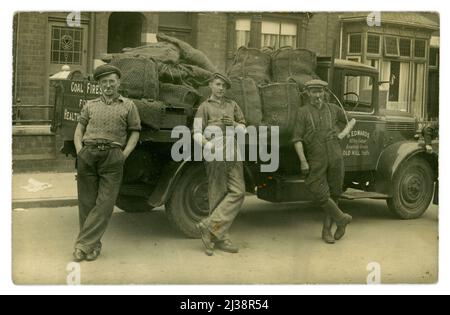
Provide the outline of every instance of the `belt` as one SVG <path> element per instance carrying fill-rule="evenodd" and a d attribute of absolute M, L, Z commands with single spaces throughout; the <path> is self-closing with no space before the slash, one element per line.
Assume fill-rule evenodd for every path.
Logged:
<path fill-rule="evenodd" d="M 84 145 L 90 147 L 94 147 L 102 151 L 108 150 L 114 148 L 121 148 L 121 145 L 116 143 L 101 141 L 83 141 Z"/>

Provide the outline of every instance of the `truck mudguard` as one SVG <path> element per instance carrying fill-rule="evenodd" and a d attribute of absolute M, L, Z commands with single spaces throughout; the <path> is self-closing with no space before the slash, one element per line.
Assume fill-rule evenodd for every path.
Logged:
<path fill-rule="evenodd" d="M 148 201 L 150 205 L 154 207 L 158 207 L 164 205 L 171 195 L 176 184 L 185 171 L 185 170 L 194 165 L 200 165 L 204 168 L 203 162 L 193 162 L 188 160 L 188 161 L 177 162 L 171 161 L 166 165 L 163 171 L 160 179 L 156 188 L 153 192 Z M 244 174 L 247 188 L 248 192 L 254 193 L 255 179 L 251 171 L 244 162 Z"/>
<path fill-rule="evenodd" d="M 436 171 L 437 175 L 438 162 L 438 158 L 437 154 L 427 154 L 425 149 L 421 144 L 416 141 L 402 141 L 393 144 L 385 148 L 380 155 L 378 160 L 376 170 L 377 192 L 390 194 L 392 182 L 396 173 L 399 169 L 402 163 L 416 156 L 420 156 L 429 162 L 432 169 Z"/>

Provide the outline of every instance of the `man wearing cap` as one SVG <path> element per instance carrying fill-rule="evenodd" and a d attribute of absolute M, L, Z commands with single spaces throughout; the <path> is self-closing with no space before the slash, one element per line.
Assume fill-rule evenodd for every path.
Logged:
<path fill-rule="evenodd" d="M 293 136 L 293 140 L 301 165 L 301 171 L 306 177 L 306 184 L 315 201 L 325 212 L 322 235 L 323 240 L 327 243 L 333 244 L 344 236 L 347 225 L 353 220 L 350 215 L 342 212 L 338 206 L 338 201 L 342 191 L 344 175 L 344 164 L 340 142 L 348 133 L 354 125 L 354 119 L 348 124 L 343 110 L 334 104 L 325 101 L 325 88 L 329 85 L 325 82 L 320 80 L 313 80 L 306 83 L 305 87 L 310 101 L 299 109 Z M 338 226 L 334 236 L 331 231 L 333 222 Z M 344 131 L 338 134 L 337 129 L 346 125 Z"/>
<path fill-rule="evenodd" d="M 243 170 L 243 163 L 237 159 L 237 148 L 233 140 L 235 156 L 232 162 L 225 158 L 221 161 L 213 160 L 209 162 L 205 162 L 208 179 L 208 191 L 210 216 L 197 225 L 205 248 L 205 252 L 208 256 L 212 256 L 215 248 L 230 253 L 236 253 L 240 250 L 230 240 L 228 232 L 243 203 L 245 195 L 245 184 Z M 222 155 L 225 151 L 230 139 L 216 139 L 205 137 L 204 132 L 207 127 L 217 127 L 225 134 L 226 127 L 235 127 L 237 132 L 246 132 L 244 115 L 239 106 L 233 101 L 224 97 L 225 91 L 231 87 L 231 81 L 221 73 L 215 73 L 209 84 L 212 93 L 210 97 L 200 105 L 196 114 L 196 120 L 202 123 L 194 126 L 193 136 L 196 143 L 204 147 L 212 152 L 216 149 L 221 151 Z"/>
<path fill-rule="evenodd" d="M 88 101 L 82 109 L 74 136 L 74 142 L 77 153 L 77 185 L 78 191 L 80 231 L 76 242 L 73 260 L 79 262 L 84 260 L 91 261 L 96 260 L 100 254 L 102 245 L 101 239 L 107 228 L 120 188 L 125 160 L 134 149 L 139 139 L 139 132 L 141 128 L 139 113 L 133 102 L 118 94 L 121 74 L 119 69 L 111 65 L 101 65 L 94 72 L 94 78 L 99 84 L 102 94 L 100 98 Z"/>

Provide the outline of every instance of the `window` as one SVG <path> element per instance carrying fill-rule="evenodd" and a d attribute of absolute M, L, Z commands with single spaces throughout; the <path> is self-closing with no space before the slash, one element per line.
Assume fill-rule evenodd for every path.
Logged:
<path fill-rule="evenodd" d="M 373 79 L 369 76 L 360 76 L 348 74 L 344 79 L 345 85 L 343 99 L 343 104 L 345 109 L 349 111 L 371 113 L 373 109 L 372 105 Z"/>
<path fill-rule="evenodd" d="M 236 20 L 236 48 L 238 48 L 242 46 L 248 46 L 250 38 L 250 35 L 251 23 L 250 19 L 240 19 Z"/>
<path fill-rule="evenodd" d="M 192 26 L 193 13 L 189 12 L 158 12 L 158 32 L 164 33 L 168 35 L 184 41 L 192 45 L 193 45 Z"/>
<path fill-rule="evenodd" d="M 376 59 L 368 59 L 367 61 L 366 59 L 366 64 L 371 66 L 379 70 L 380 70 L 379 66 L 380 64 L 380 60 Z M 370 81 L 365 82 L 366 86 L 371 86 L 372 84 L 372 80 L 368 80 Z M 380 80 L 381 77 L 377 78 Z"/>
<path fill-rule="evenodd" d="M 362 35 L 360 34 L 350 34 L 349 36 L 349 40 L 348 53 L 351 54 L 361 54 L 362 52 Z"/>
<path fill-rule="evenodd" d="M 376 35 L 368 34 L 367 41 L 367 53 L 370 54 L 374 54 L 379 55 L 381 46 L 380 43 L 381 37 L 378 35 Z"/>
<path fill-rule="evenodd" d="M 416 58 L 426 58 L 426 41 L 424 40 L 415 40 L 415 44 L 414 55 Z"/>
<path fill-rule="evenodd" d="M 425 92 L 425 63 L 418 63 L 414 65 L 414 77 L 415 79 L 413 83 L 414 84 L 412 96 L 411 113 L 417 117 L 422 117 Z"/>
<path fill-rule="evenodd" d="M 73 64 L 80 65 L 82 64 L 83 42 L 83 31 L 81 28 L 67 27 L 57 26 L 53 26 L 51 33 L 51 63 L 56 64 Z"/>
<path fill-rule="evenodd" d="M 430 67 L 438 67 L 439 65 L 439 48 L 430 48 L 430 52 L 429 63 Z"/>
<path fill-rule="evenodd" d="M 400 53 L 399 52 L 399 42 L 397 37 L 387 36 L 383 39 L 385 39 L 385 55 L 388 56 L 398 57 Z"/>
<path fill-rule="evenodd" d="M 293 23 L 281 23 L 277 22 L 263 21 L 262 24 L 262 30 L 261 47 L 266 47 L 268 46 L 277 49 L 284 46 L 290 46 L 295 48 L 297 45 L 297 24 Z"/>
<path fill-rule="evenodd" d="M 387 83 L 380 84 L 380 94 L 386 96 L 385 103 L 386 101 L 386 108 L 390 110 L 395 110 L 407 112 L 408 110 L 410 75 L 410 62 L 390 61 L 382 61 L 382 81 Z"/>
<path fill-rule="evenodd" d="M 405 57 L 411 57 L 411 46 L 412 42 L 411 39 L 401 38 L 399 43 L 400 45 L 400 56 Z"/>

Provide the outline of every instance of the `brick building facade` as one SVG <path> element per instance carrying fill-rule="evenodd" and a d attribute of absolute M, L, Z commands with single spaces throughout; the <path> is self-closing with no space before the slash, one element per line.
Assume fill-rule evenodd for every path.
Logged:
<path fill-rule="evenodd" d="M 14 124 L 13 129 L 13 168 L 18 171 L 29 170 L 73 170 L 73 160 L 58 153 L 59 141 L 49 130 L 49 121 L 52 117 L 52 109 L 44 106 L 51 103 L 52 96 L 48 78 L 66 64 L 73 70 L 80 70 L 84 73 L 92 73 L 102 54 L 120 51 L 123 47 L 133 47 L 156 41 L 156 32 L 162 32 L 186 41 L 206 53 L 219 70 L 224 71 L 232 61 L 234 52 L 239 45 L 247 45 L 252 47 L 273 46 L 278 47 L 288 45 L 313 50 L 320 56 L 330 56 L 333 50 L 333 43 L 337 42 L 338 57 L 372 64 L 380 69 L 381 77 L 389 79 L 394 75 L 408 76 L 408 86 L 402 85 L 400 89 L 407 89 L 385 100 L 396 105 L 422 119 L 437 116 L 438 99 L 429 94 L 428 81 L 433 83 L 434 95 L 438 72 L 438 65 L 429 65 L 431 61 L 436 62 L 436 46 L 433 41 L 439 34 L 439 18 L 437 14 L 406 13 L 399 15 L 388 13 L 381 15 L 381 26 L 368 26 L 366 15 L 335 13 L 215 13 L 209 12 L 197 13 L 169 12 L 132 13 L 110 12 L 83 13 L 79 15 L 61 12 L 41 13 L 23 12 L 15 15 L 13 53 L 14 58 L 13 91 Z M 391 46 L 398 45 L 399 54 L 388 54 L 383 50 L 387 40 Z M 415 58 L 416 43 L 425 49 L 425 55 Z M 405 41 L 410 40 L 410 57 L 399 55 L 405 52 Z M 377 35 L 379 46 L 378 54 L 373 53 L 375 39 L 373 35 Z M 396 37 L 396 44 L 392 44 L 392 37 Z"/>

